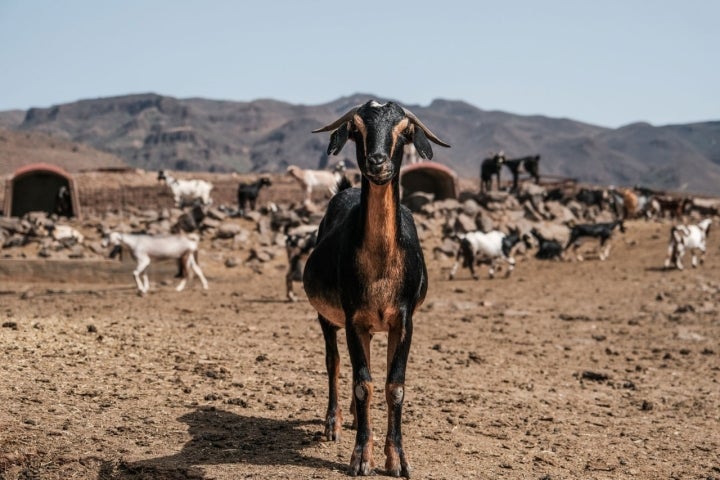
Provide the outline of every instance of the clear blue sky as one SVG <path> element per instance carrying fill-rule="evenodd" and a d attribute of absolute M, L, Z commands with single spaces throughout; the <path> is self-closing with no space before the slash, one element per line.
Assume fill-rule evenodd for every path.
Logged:
<path fill-rule="evenodd" d="M 720 0 L 582 0 L 404 1 L 386 0 L 361 2 L 329 0 L 276 1 L 62 0 L 0 0 L 0 111 L 50 106 L 81 99 L 151 92 L 182 98 L 193 97 L 240 101 L 268 98 L 313 105 L 359 92 L 395 99 L 407 105 L 426 105 L 436 98 L 463 100 L 485 110 L 564 117 L 610 127 L 644 120 L 656 125 L 720 119 Z"/>

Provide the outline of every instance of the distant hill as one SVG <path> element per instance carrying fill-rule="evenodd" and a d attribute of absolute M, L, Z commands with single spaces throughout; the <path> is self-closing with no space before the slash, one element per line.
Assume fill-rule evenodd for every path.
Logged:
<path fill-rule="evenodd" d="M 117 167 L 127 167 L 126 163 L 118 157 L 109 153 L 100 151 L 82 143 L 56 138 L 40 132 L 21 132 L 7 130 L 0 128 L 0 177 L 10 174 L 19 168 L 28 164 L 44 162 L 57 165 L 69 172 L 75 172 L 85 169 L 91 169 Z"/>
<path fill-rule="evenodd" d="M 357 94 L 320 105 L 295 105 L 268 99 L 245 102 L 219 101 L 195 98 L 180 99 L 149 93 L 80 101 L 51 107 L 30 109 L 21 117 L 17 111 L 0 113 L 0 124 L 21 131 L 43 132 L 56 138 L 85 144 L 120 157 L 129 165 L 150 170 L 164 168 L 178 170 L 257 172 L 279 172 L 291 164 L 320 169 L 333 160 L 326 157 L 327 135 L 312 135 L 311 130 L 334 119 L 353 106 L 372 98 L 387 100 L 366 94 Z M 437 134 L 452 145 L 451 149 L 435 148 L 436 159 L 455 169 L 461 177 L 477 178 L 481 159 L 501 149 L 509 158 L 539 153 L 542 157 L 541 173 L 573 177 L 582 181 L 603 184 L 630 185 L 637 184 L 660 189 L 720 195 L 720 121 L 684 125 L 652 126 L 648 124 L 632 124 L 614 130 L 567 119 L 517 115 L 496 111 L 485 111 L 461 101 L 435 100 L 428 106 L 407 105 Z M 354 151 L 347 145 L 338 158 L 354 158 Z"/>

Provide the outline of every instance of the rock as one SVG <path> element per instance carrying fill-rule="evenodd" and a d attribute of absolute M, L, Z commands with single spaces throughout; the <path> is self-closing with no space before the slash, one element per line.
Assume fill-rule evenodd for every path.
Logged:
<path fill-rule="evenodd" d="M 275 254 L 272 250 L 266 248 L 262 249 L 256 249 L 252 248 L 250 252 L 249 256 L 246 261 L 249 262 L 253 260 L 257 260 L 264 263 L 270 261 L 274 258 Z"/>
<path fill-rule="evenodd" d="M 415 213 L 420 212 L 423 207 L 431 203 L 434 199 L 434 194 L 425 192 L 417 191 L 403 198 L 402 203 L 410 209 L 410 211 Z"/>
<path fill-rule="evenodd" d="M 460 213 L 457 217 L 453 228 L 455 232 L 459 232 L 464 233 L 473 231 L 477 229 L 477 226 L 475 218 L 470 216 L 463 213 Z"/>
<path fill-rule="evenodd" d="M 200 226 L 202 229 L 216 229 L 220 227 L 222 223 L 218 220 L 213 219 L 209 217 L 207 217 L 202 220 L 202 222 Z"/>
<path fill-rule="evenodd" d="M 243 230 L 241 226 L 235 223 L 225 222 L 220 225 L 215 234 L 215 238 L 228 239 L 233 238 Z"/>
<path fill-rule="evenodd" d="M 207 216 L 215 220 L 222 221 L 226 220 L 228 216 L 227 215 L 227 214 L 218 209 L 219 208 L 212 208 L 208 209 L 207 214 Z"/>

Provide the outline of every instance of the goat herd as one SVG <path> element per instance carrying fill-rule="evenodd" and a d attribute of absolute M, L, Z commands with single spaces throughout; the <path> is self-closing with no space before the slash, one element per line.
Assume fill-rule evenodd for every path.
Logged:
<path fill-rule="evenodd" d="M 344 327 L 352 366 L 352 412 L 357 430 L 349 467 L 352 475 L 370 475 L 373 470 L 373 435 L 369 422 L 373 393 L 369 352 L 370 339 L 375 332 L 388 332 L 388 368 L 384 392 L 387 404 L 388 428 L 385 440 L 385 470 L 389 475 L 410 477 L 410 466 L 401 430 L 407 358 L 411 348 L 414 313 L 423 302 L 428 288 L 426 265 L 412 213 L 400 203 L 399 176 L 405 144 L 412 144 L 423 159 L 433 158 L 431 143 L 449 148 L 412 113 L 393 103 L 382 104 L 372 101 L 349 110 L 344 116 L 314 132 L 331 132 L 327 154 L 338 154 L 348 140 L 355 143 L 357 162 L 362 176 L 360 188 L 351 188 L 342 165 L 331 171 L 305 170 L 290 165 L 286 172 L 302 186 L 305 203 L 312 203 L 312 192 L 319 190 L 332 196 L 318 228 L 285 229 L 288 260 L 286 295 L 290 301 L 298 300 L 291 284 L 302 280 L 310 304 L 315 308 L 325 341 L 329 396 L 323 435 L 328 440 L 337 440 L 341 436 L 342 417 L 338 402 L 339 356 L 337 346 L 337 331 Z M 560 189 L 545 191 L 542 200 L 571 201 L 597 213 L 609 208 L 615 218 L 607 222 L 569 223 L 566 238 L 562 241 L 534 227 L 523 231 L 515 224 L 488 231 L 459 228 L 457 218 L 447 218 L 443 230 L 444 238 L 455 244 L 455 260 L 448 277 L 453 280 L 461 263 L 477 279 L 476 265 L 488 264 L 491 279 L 500 262 L 507 265 L 506 275 L 511 275 L 516 263 L 512 253 L 518 245 L 537 249 L 535 257 L 542 260 L 564 260 L 569 249 L 577 260 L 584 259 L 578 250 L 583 240 L 596 239 L 600 261 L 609 259 L 612 238 L 625 230 L 625 219 L 660 215 L 665 211 L 678 218 L 686 207 L 643 189 L 621 189 L 599 190 L 581 189 L 568 199 Z M 151 257 L 177 258 L 182 279 L 176 290 L 181 290 L 192 271 L 207 289 L 207 282 L 196 260 L 197 239 L 179 235 L 159 238 L 111 233 L 106 240 L 117 248 L 121 243 L 131 250 L 139 264 L 133 273 L 139 292 L 146 293 L 149 285 L 145 273 Z M 704 259 L 706 244 L 711 218 L 706 218 L 693 225 L 678 224 L 671 227 L 665 267 L 683 268 L 682 257 L 690 250 L 693 268 Z M 507 160 L 501 152 L 481 164 L 481 193 L 474 198 L 481 203 L 491 195 L 492 176 L 499 178 L 499 169 L 505 164 L 514 175 L 510 192 L 522 197 L 518 176 L 521 168 L 539 183 L 539 156 Z M 212 184 L 198 180 L 179 180 L 161 171 L 158 177 L 170 187 L 177 206 L 194 202 L 209 207 Z M 263 176 L 255 182 L 238 185 L 238 216 L 254 210 L 260 190 L 273 186 L 269 178 Z M 539 209 L 538 202 L 530 196 L 530 204 Z"/>
<path fill-rule="evenodd" d="M 433 158 L 433 144 L 450 148 L 412 113 L 396 104 L 371 101 L 351 109 L 336 120 L 313 132 L 330 132 L 327 153 L 337 155 L 348 141 L 354 142 L 361 177 L 359 188 L 352 188 L 342 163 L 332 171 L 304 170 L 292 165 L 286 171 L 303 188 L 305 208 L 312 203 L 312 194 L 319 191 L 331 197 L 318 226 L 306 221 L 300 226 L 287 223 L 284 229 L 287 256 L 286 295 L 289 301 L 297 301 L 292 282 L 302 281 L 309 302 L 315 310 L 324 338 L 328 388 L 328 401 L 322 436 L 332 442 L 341 437 L 343 420 L 337 399 L 340 361 L 337 340 L 339 330 L 344 328 L 352 368 L 351 409 L 356 430 L 349 471 L 351 475 L 370 475 L 374 472 L 373 435 L 370 423 L 373 394 L 369 344 L 374 333 L 387 332 L 387 368 L 384 393 L 387 410 L 387 430 L 384 443 L 385 469 L 387 475 L 409 477 L 411 472 L 408 450 L 403 442 L 402 423 L 406 373 L 413 335 L 413 316 L 425 300 L 429 278 L 416 217 L 402 204 L 399 178 L 405 145 L 412 144 L 422 159 Z M 448 248 L 440 249 L 445 258 L 455 258 L 448 277 L 454 280 L 461 265 L 477 280 L 476 266 L 487 263 L 491 279 L 502 262 L 509 277 L 516 265 L 514 253 L 519 246 L 534 250 L 538 260 L 584 260 L 579 246 L 591 238 L 598 242 L 598 259 L 608 260 L 613 238 L 624 231 L 627 219 L 669 215 L 677 222 L 670 228 L 665 267 L 683 268 L 683 256 L 690 251 L 694 268 L 702 262 L 707 249 L 706 241 L 712 220 L 708 214 L 693 225 L 679 222 L 680 215 L 687 213 L 688 203 L 673 204 L 671 200 L 645 189 L 580 190 L 570 194 L 562 189 L 524 190 L 517 179 L 521 168 L 539 183 L 539 156 L 508 160 L 500 153 L 481 164 L 481 193 L 471 196 L 476 205 L 487 207 L 510 202 L 523 203 L 523 219 L 529 215 L 539 220 L 553 219 L 560 229 L 546 229 L 541 221 L 495 221 L 480 228 L 479 216 L 469 220 L 457 212 L 445 213 L 440 234 Z M 150 288 L 146 271 L 152 258 L 177 259 L 180 282 L 176 289 L 180 292 L 194 273 L 206 290 L 209 286 L 197 259 L 199 238 L 195 232 L 166 235 L 133 234 L 105 231 L 103 247 L 112 247 L 111 257 L 127 248 L 138 263 L 132 274 L 140 294 L 146 294 Z M 202 211 L 211 207 L 212 184 L 203 180 L 181 180 L 161 170 L 157 179 L 168 184 L 177 207 L 190 205 Z M 239 184 L 237 193 L 238 209 L 225 209 L 246 218 L 255 211 L 262 188 L 273 188 L 269 177 L 261 177 L 256 182 Z M 504 164 L 514 173 L 510 193 L 492 191 L 492 178 Z M 545 205 L 553 201 L 556 209 L 574 210 L 573 218 L 584 218 L 588 223 L 571 220 L 564 225 Z M 277 211 L 276 204 L 265 208 L 271 214 Z"/>

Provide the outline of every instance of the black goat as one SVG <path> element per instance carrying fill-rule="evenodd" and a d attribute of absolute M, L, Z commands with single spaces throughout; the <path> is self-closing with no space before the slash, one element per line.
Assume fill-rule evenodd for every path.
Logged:
<path fill-rule="evenodd" d="M 595 238 L 599 240 L 599 256 L 600 260 L 604 260 L 608 258 L 611 246 L 608 242 L 612 236 L 613 232 L 616 227 L 623 233 L 625 232 L 624 223 L 619 219 L 612 222 L 591 224 L 580 224 L 572 226 L 569 239 L 565 247 L 565 251 L 573 244 L 575 252 L 579 245 L 577 241 L 584 237 Z M 577 255 L 578 260 L 582 260 L 582 256 Z M 603 253 L 602 248 L 607 245 Z"/>
<path fill-rule="evenodd" d="M 581 188 L 578 192 L 575 197 L 577 201 L 586 205 L 589 207 L 596 206 L 602 211 L 609 200 L 609 196 L 607 190 Z"/>
<path fill-rule="evenodd" d="M 67 186 L 63 185 L 59 188 L 56 198 L 54 213 L 60 216 L 69 217 L 73 216 L 73 212 L 71 195 L 69 190 Z"/>
<path fill-rule="evenodd" d="M 247 204 L 250 204 L 250 211 L 255 210 L 256 202 L 257 198 L 262 187 L 270 187 L 272 183 L 269 177 L 262 177 L 261 178 L 251 183 L 240 183 L 237 190 L 238 206 L 239 210 L 244 214 Z"/>
<path fill-rule="evenodd" d="M 532 156 L 528 156 L 514 159 L 506 159 L 503 163 L 511 172 L 513 179 L 512 191 L 517 191 L 518 187 L 519 174 L 523 171 L 528 174 L 534 179 L 536 184 L 538 184 L 540 180 L 539 173 L 539 167 L 540 155 L 536 155 Z"/>
<path fill-rule="evenodd" d="M 337 386 L 339 365 L 337 330 L 344 327 L 353 371 L 352 410 L 357 426 L 356 440 L 350 462 L 350 475 L 371 475 L 373 467 L 373 438 L 370 421 L 373 388 L 370 370 L 370 341 L 375 332 L 388 331 L 388 364 L 385 393 L 388 410 L 388 427 L 385 445 L 386 460 L 385 468 L 388 475 L 409 477 L 410 467 L 402 442 L 401 424 L 406 368 L 413 331 L 413 315 L 424 300 L 427 290 L 427 272 L 412 213 L 400 203 L 399 175 L 405 144 L 412 142 L 421 158 L 431 159 L 433 154 L 430 142 L 449 147 L 430 131 L 410 112 L 392 102 L 381 104 L 374 100 L 352 109 L 341 118 L 313 132 L 332 131 L 327 154 L 338 154 L 348 139 L 355 143 L 357 163 L 362 174 L 361 187 L 342 190 L 331 199 L 319 228 L 317 245 L 308 259 L 303 277 L 304 286 L 310 302 L 316 309 L 325 340 L 329 388 L 329 396 L 324 435 L 329 440 L 339 440 L 342 417 L 337 405 Z"/>
<path fill-rule="evenodd" d="M 537 259 L 547 260 L 556 259 L 563 259 L 564 249 L 561 243 L 556 240 L 544 237 L 539 231 L 534 228 L 530 232 L 530 233 L 538 243 L 538 249 L 535 255 Z"/>
<path fill-rule="evenodd" d="M 505 162 L 505 158 L 503 152 L 500 152 L 489 158 L 484 159 L 481 164 L 480 179 L 481 177 L 481 193 L 487 191 L 491 190 L 492 184 L 492 175 L 496 176 L 498 191 L 500 188 L 500 174 L 503 162 Z"/>

